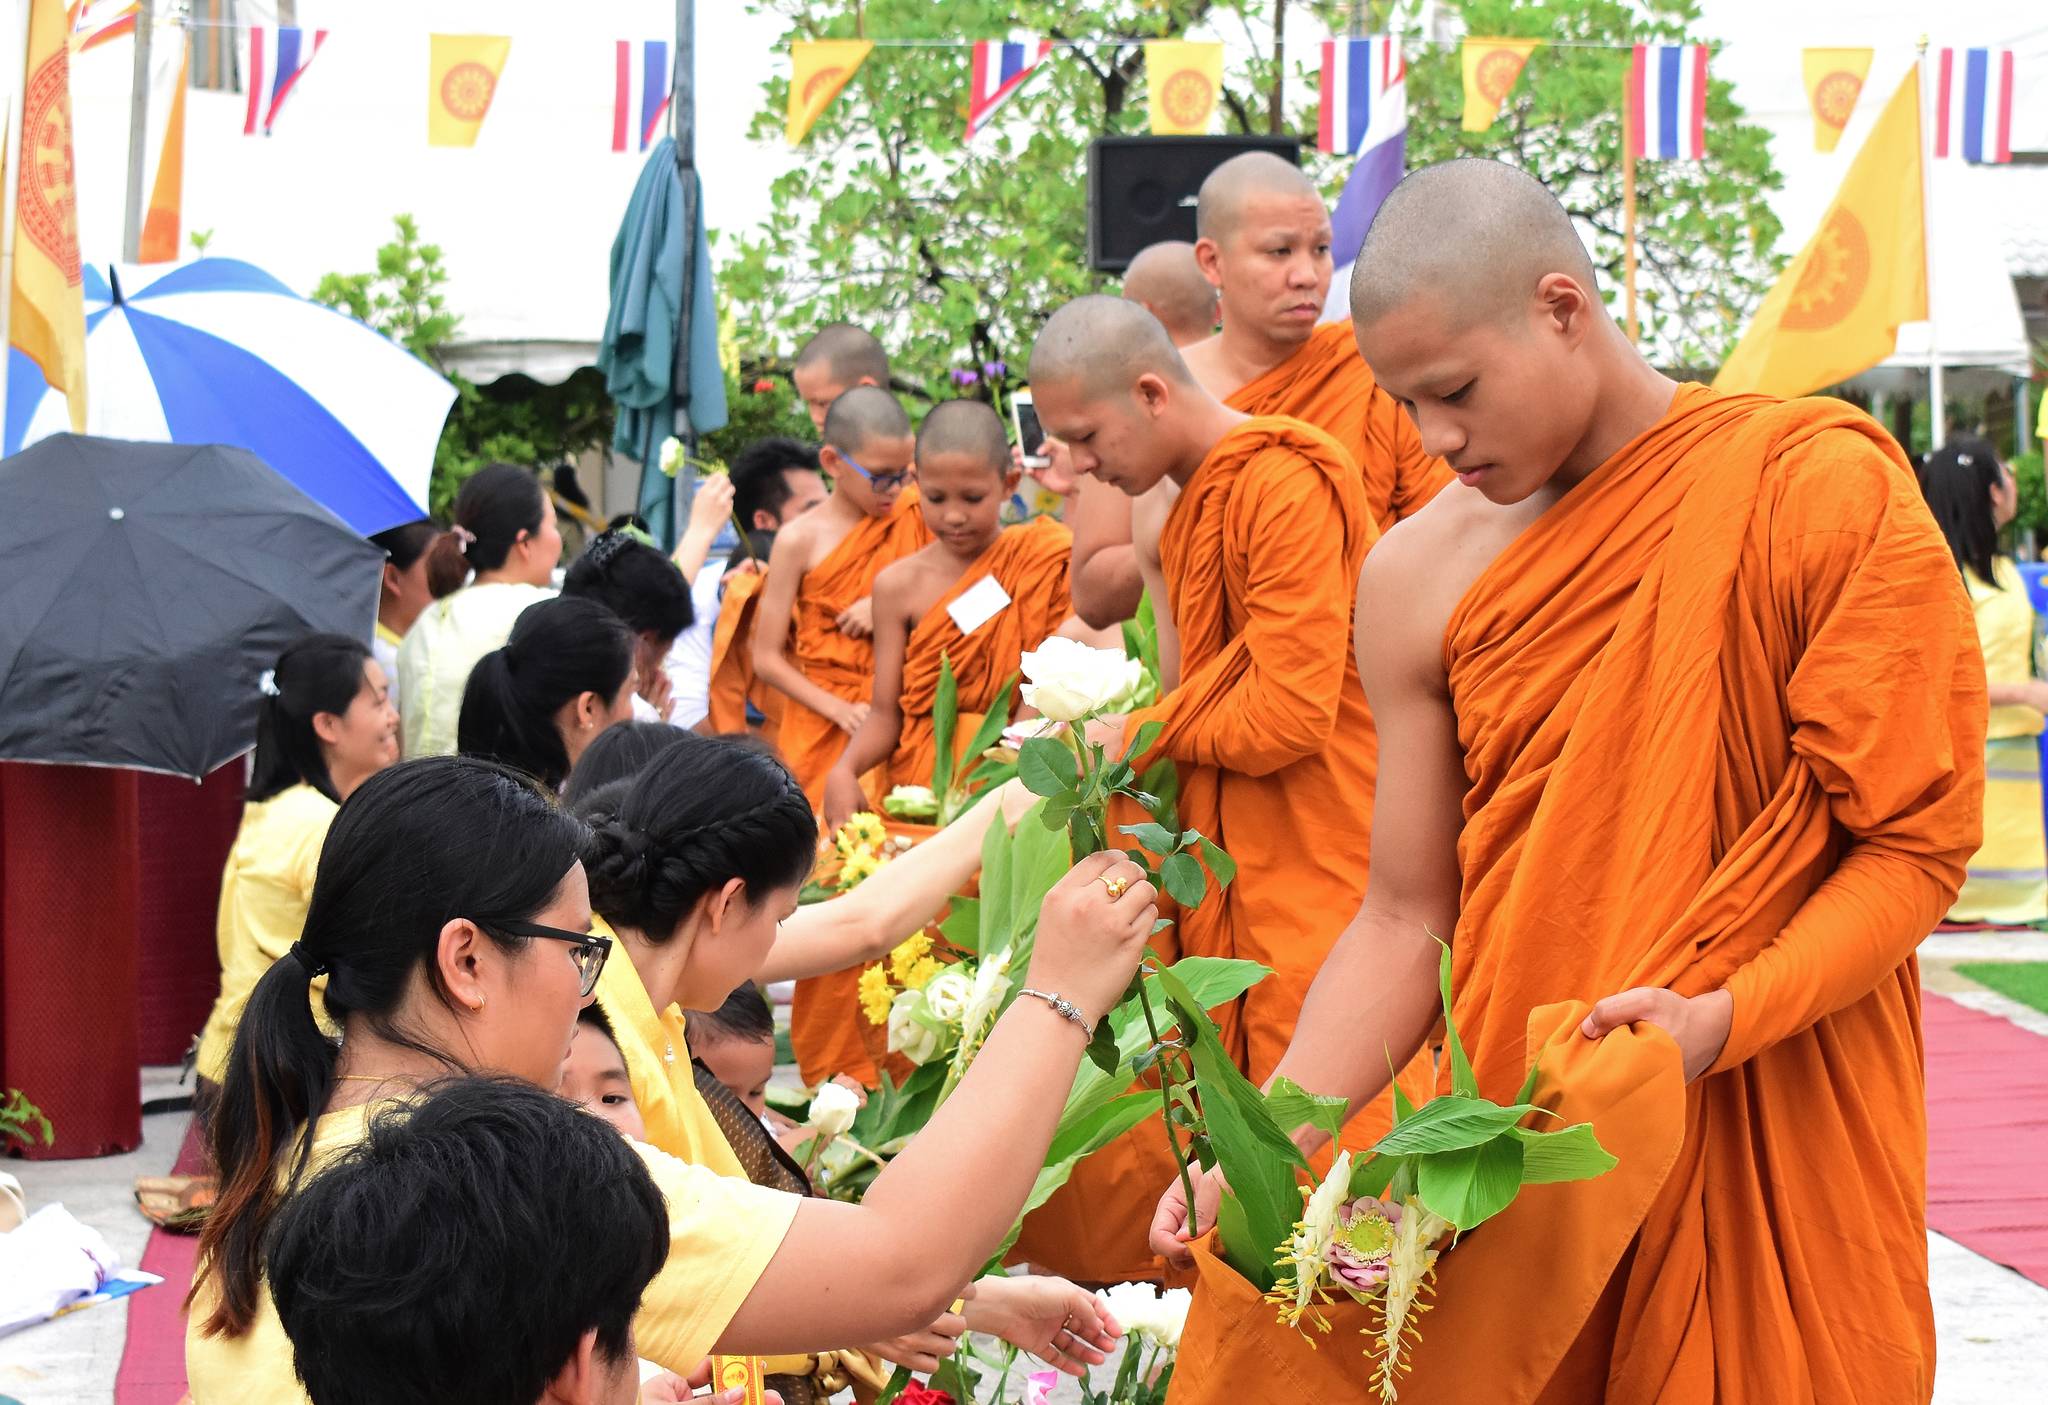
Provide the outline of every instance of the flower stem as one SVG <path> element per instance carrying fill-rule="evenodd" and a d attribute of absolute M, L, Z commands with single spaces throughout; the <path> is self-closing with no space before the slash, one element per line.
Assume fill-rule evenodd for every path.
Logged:
<path fill-rule="evenodd" d="M 1173 1081 L 1167 1059 L 1161 1058 L 1156 1065 L 1160 1072 L 1161 1094 L 1169 1146 L 1175 1162 L 1185 1198 L 1190 1239 L 1199 1234 L 1195 1196 L 1187 1160 L 1175 1130 L 1171 1114 Z M 1141 975 L 1138 988 L 1142 1013 L 1154 1048 L 1162 1045 L 1153 1009 Z"/>

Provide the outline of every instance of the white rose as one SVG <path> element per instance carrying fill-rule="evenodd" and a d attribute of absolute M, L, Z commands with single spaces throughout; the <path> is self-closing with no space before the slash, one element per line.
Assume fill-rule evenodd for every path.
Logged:
<path fill-rule="evenodd" d="M 918 991 L 902 991 L 892 1001 L 887 1024 L 887 1046 L 890 1051 L 901 1053 L 914 1064 L 922 1065 L 932 1060 L 938 1052 L 940 1044 L 939 1034 L 916 1017 L 923 1002 L 923 993 Z"/>
<path fill-rule="evenodd" d="M 999 956 L 982 962 L 978 967 L 972 989 L 961 1018 L 963 1041 L 979 1042 L 992 1022 L 997 1009 L 1008 992 L 1009 953 L 1006 948 Z"/>
<path fill-rule="evenodd" d="M 1176 1289 L 1159 1296 L 1151 1283 L 1124 1283 L 1102 1290 L 1098 1295 L 1127 1334 L 1138 1337 L 1155 1346 L 1169 1350 L 1177 1349 L 1191 1301 L 1190 1290 Z"/>
<path fill-rule="evenodd" d="M 1023 654 L 1019 664 L 1026 679 L 1021 690 L 1022 701 L 1056 723 L 1072 722 L 1103 712 L 1112 701 L 1129 692 L 1143 675 L 1142 665 L 1128 658 L 1121 649 L 1097 649 L 1060 636 L 1046 639 L 1037 650 Z"/>
<path fill-rule="evenodd" d="M 935 1020 L 949 1025 L 960 1024 L 974 998 L 975 984 L 958 966 L 951 966 L 934 977 L 922 991 L 927 1012 Z"/>
<path fill-rule="evenodd" d="M 859 1101 L 851 1091 L 835 1082 L 827 1082 L 819 1088 L 810 1105 L 805 1125 L 823 1137 L 835 1137 L 850 1129 L 860 1105 Z"/>
<path fill-rule="evenodd" d="M 1191 1303 L 1192 1293 L 1187 1289 L 1174 1289 L 1163 1292 L 1154 1305 L 1152 1312 L 1142 1332 L 1154 1345 L 1170 1350 L 1177 1351 Z"/>
<path fill-rule="evenodd" d="M 671 436 L 663 441 L 659 449 L 658 466 L 661 472 L 670 477 L 675 476 L 681 463 L 683 455 L 683 446 L 678 438 Z"/>
<path fill-rule="evenodd" d="M 919 819 L 934 817 L 938 812 L 940 800 L 929 786 L 896 786 L 884 797 L 883 808 L 889 814 L 898 818 Z"/>

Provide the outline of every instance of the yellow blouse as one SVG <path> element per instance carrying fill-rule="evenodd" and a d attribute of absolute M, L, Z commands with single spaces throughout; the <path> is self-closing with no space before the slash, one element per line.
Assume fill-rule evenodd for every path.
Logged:
<path fill-rule="evenodd" d="M 657 1013 L 623 942 L 602 918 L 593 915 L 593 933 L 613 938 L 614 946 L 599 978 L 595 1001 L 611 1028 L 623 1056 L 634 1099 L 644 1122 L 649 1144 L 684 1161 L 744 1181 L 747 1175 L 697 1088 L 685 1039 L 685 1013 L 674 1004 Z"/>
<path fill-rule="evenodd" d="M 1969 571 L 1964 574 L 1990 682 L 2023 682 L 2033 677 L 2032 659 L 2034 615 L 2025 583 L 2011 559 L 2000 555 L 1993 560 L 1997 588 L 1986 584 Z M 2031 708 L 2016 704 L 1991 708 L 1987 738 L 1997 740 L 2040 735 L 2044 728 L 2043 714 Z"/>
<path fill-rule="evenodd" d="M 635 1142 L 669 1208 L 670 1256 L 645 1293 L 633 1326 L 638 1353 L 668 1369 L 685 1373 L 706 1357 L 770 1262 L 792 1222 L 800 1197 L 725 1178 Z M 250 1330 L 236 1338 L 204 1337 L 198 1327 L 212 1311 L 215 1298 L 210 1282 L 201 1288 L 186 1322 L 186 1368 L 193 1405 L 287 1405 L 308 1400 L 293 1370 L 291 1347 L 267 1291 Z M 315 1170 L 363 1138 L 369 1105 L 329 1112 L 317 1123 L 311 1163 Z"/>
<path fill-rule="evenodd" d="M 225 867 L 217 916 L 217 946 L 221 969 L 221 989 L 202 1034 L 197 1059 L 197 1072 L 216 1083 L 221 1081 L 243 1011 L 256 983 L 301 935 L 310 900 L 320 851 L 337 805 L 312 786 L 300 783 L 246 809 Z M 324 978 L 314 989 L 324 992 Z"/>

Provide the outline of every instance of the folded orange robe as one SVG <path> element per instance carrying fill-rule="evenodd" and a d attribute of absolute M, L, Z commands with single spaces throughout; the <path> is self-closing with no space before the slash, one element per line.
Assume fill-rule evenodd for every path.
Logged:
<path fill-rule="evenodd" d="M 1181 639 L 1183 682 L 1154 708 L 1128 717 L 1127 736 L 1152 719 L 1164 724 L 1155 752 L 1180 763 L 1180 822 L 1219 843 L 1240 865 L 1235 883 L 1180 917 L 1174 931 L 1181 954 L 1254 959 L 1274 971 L 1237 1002 L 1215 1012 L 1226 1045 L 1254 1082 L 1269 1078 L 1290 1041 L 1305 996 L 1323 959 L 1355 913 L 1366 887 L 1371 797 L 1365 697 L 1353 659 L 1351 623 L 1358 571 L 1376 534 L 1354 464 L 1331 436 L 1299 421 L 1267 416 L 1246 421 L 1222 440 L 1181 492 L 1161 534 L 1162 565 Z M 1154 1208 L 1173 1171 L 1158 1124 L 1149 1124 L 1083 1162 L 1068 1185 L 1028 1222 L 1018 1249 L 1035 1263 L 1087 1281 L 1156 1270 L 1145 1241 Z M 1385 1107 L 1355 1117 L 1346 1140 L 1377 1138 L 1390 1120 Z"/>
<path fill-rule="evenodd" d="M 950 660 L 957 687 L 956 747 L 969 741 L 1007 682 L 1018 673 L 1020 657 L 1058 630 L 1071 614 L 1068 577 L 1073 533 L 1053 518 L 1041 517 L 1005 529 L 992 545 L 926 613 L 907 637 L 898 705 L 902 720 L 898 745 L 888 765 L 887 785 L 930 785 L 937 756 L 933 717 L 942 659 Z M 992 576 L 1012 602 L 964 637 L 948 608 L 965 592 Z"/>
<path fill-rule="evenodd" d="M 1460 845 L 1464 895 L 1454 941 L 1459 1023 L 1484 1094 L 1506 1101 L 1536 1047 L 1570 1079 L 1588 1046 L 1550 1007 L 1643 986 L 1732 993 L 1733 1030 L 1705 1077 L 1647 1107 L 1616 1099 L 1592 1121 L 1624 1165 L 1610 1178 L 1534 1189 L 1446 1255 L 1403 1402 L 1564 1402 L 1925 1402 L 1935 1369 L 1924 1224 L 1926 1138 L 1915 948 L 1952 902 L 1980 833 L 1986 684 L 1961 578 L 1895 443 L 1868 417 L 1834 401 L 1728 397 L 1688 385 L 1661 423 L 1624 448 L 1507 547 L 1466 594 L 1448 625 L 1445 659 L 1471 786 Z M 1305 1380 L 1358 1339 L 1340 1326 L 1313 1351 L 1241 1294 L 1232 1313 L 1228 1281 L 1190 1317 L 1174 1399 L 1234 1401 L 1280 1377 Z M 1638 1026 L 1636 1065 L 1676 1059 L 1668 1037 Z M 1651 1125 L 1676 1111 L 1671 1135 Z"/>
<path fill-rule="evenodd" d="M 766 718 L 760 736 L 770 746 L 777 744 L 785 695 L 756 678 L 752 660 L 753 630 L 765 574 L 748 572 L 733 576 L 726 584 L 714 633 L 708 693 L 708 714 L 713 731 L 720 733 L 745 732 L 749 702 Z"/>
<path fill-rule="evenodd" d="M 931 542 L 914 486 L 905 490 L 888 516 L 864 519 L 821 561 L 805 575 L 798 589 L 788 657 L 810 682 L 850 702 L 865 702 L 872 693 L 873 653 L 871 639 L 855 639 L 839 630 L 836 619 L 849 605 L 872 594 L 874 578 L 882 568 Z M 879 1081 L 856 1024 L 860 1019 L 857 968 L 797 982 L 792 1003 L 791 1039 L 803 1079 L 814 1084 L 844 1072 L 872 1085 Z M 784 760 L 816 809 L 822 802 L 823 784 L 850 738 L 834 723 L 795 700 L 785 697 L 777 745 Z"/>

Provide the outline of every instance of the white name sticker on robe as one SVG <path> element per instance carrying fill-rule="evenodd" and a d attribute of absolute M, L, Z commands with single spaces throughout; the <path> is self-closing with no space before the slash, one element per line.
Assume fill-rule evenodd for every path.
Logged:
<path fill-rule="evenodd" d="M 1011 603 L 1011 599 L 1000 583 L 992 576 L 985 576 L 954 599 L 947 609 L 950 616 L 963 634 L 970 634 L 993 618 Z"/>

